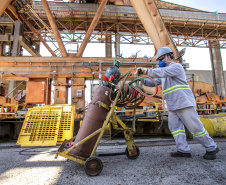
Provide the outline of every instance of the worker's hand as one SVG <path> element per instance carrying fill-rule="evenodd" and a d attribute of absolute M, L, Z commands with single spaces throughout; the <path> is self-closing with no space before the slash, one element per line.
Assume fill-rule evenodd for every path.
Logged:
<path fill-rule="evenodd" d="M 149 69 L 140 67 L 138 69 L 137 67 L 136 74 L 138 76 L 139 76 L 143 74 L 146 75 L 147 74 L 147 70 Z"/>

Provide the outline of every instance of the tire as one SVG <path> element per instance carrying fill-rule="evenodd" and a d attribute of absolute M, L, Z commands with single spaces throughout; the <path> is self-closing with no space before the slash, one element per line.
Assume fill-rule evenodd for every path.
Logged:
<path fill-rule="evenodd" d="M 102 171 L 103 167 L 102 161 L 99 158 L 95 157 L 91 157 L 86 160 L 84 165 L 85 171 L 89 176 L 95 176 L 100 175 L 98 174 Z"/>
<path fill-rule="evenodd" d="M 139 148 L 135 145 L 137 153 L 137 155 L 131 156 L 129 154 L 128 148 L 126 148 L 125 152 L 127 157 L 130 159 L 134 159 L 133 160 L 137 158 L 139 156 L 140 152 Z"/>

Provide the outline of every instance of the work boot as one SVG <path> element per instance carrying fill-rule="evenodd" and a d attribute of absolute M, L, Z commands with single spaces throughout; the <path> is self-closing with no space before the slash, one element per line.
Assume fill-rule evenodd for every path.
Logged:
<path fill-rule="evenodd" d="M 204 156 L 202 157 L 207 160 L 212 160 L 216 159 L 216 153 L 220 152 L 219 151 L 219 148 L 214 149 L 216 150 L 210 152 L 206 152 Z"/>
<path fill-rule="evenodd" d="M 178 152 L 173 152 L 171 153 L 171 157 L 191 157 L 191 153 L 184 153 L 177 151 Z"/>

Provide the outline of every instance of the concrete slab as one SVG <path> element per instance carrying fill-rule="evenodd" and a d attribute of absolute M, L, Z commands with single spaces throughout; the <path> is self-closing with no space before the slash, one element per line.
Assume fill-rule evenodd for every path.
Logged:
<path fill-rule="evenodd" d="M 205 152 L 205 149 L 199 144 L 190 144 L 192 152 L 192 158 L 171 158 L 169 153 L 176 150 L 175 145 L 163 146 L 152 146 L 140 147 L 140 156 L 135 160 L 131 160 L 126 157 L 126 155 L 104 156 L 99 157 L 103 163 L 103 169 L 99 176 L 91 177 L 86 174 L 83 165 L 74 162 L 60 156 L 55 160 L 54 156 L 59 147 L 31 148 L 21 148 L 15 145 L 16 141 L 0 143 L 0 184 L 3 185 L 28 185 L 32 184 L 41 185 L 68 185 L 72 184 L 81 185 L 93 184 L 113 185 L 126 184 L 135 185 L 139 184 L 146 185 L 154 184 L 158 185 L 160 184 L 175 185 L 188 184 L 186 185 L 195 184 L 199 185 L 202 184 L 226 185 L 226 144 L 225 137 L 223 142 L 218 141 L 217 143 L 220 150 L 217 156 L 217 160 L 211 161 L 203 160 L 202 156 Z M 107 153 L 124 152 L 126 147 L 124 143 L 124 139 L 117 139 L 109 142 L 102 140 L 96 152 L 97 156 L 100 154 Z M 135 144 L 163 142 L 173 142 L 172 138 L 152 138 L 147 137 L 144 139 L 135 138 Z"/>

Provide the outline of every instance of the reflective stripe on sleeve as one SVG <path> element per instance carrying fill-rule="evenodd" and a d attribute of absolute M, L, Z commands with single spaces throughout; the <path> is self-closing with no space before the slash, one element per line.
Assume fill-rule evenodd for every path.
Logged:
<path fill-rule="evenodd" d="M 184 89 L 190 89 L 190 86 L 188 85 L 176 85 L 174 86 L 162 91 L 163 92 L 163 96 L 164 95 L 168 94 L 177 90 Z"/>

